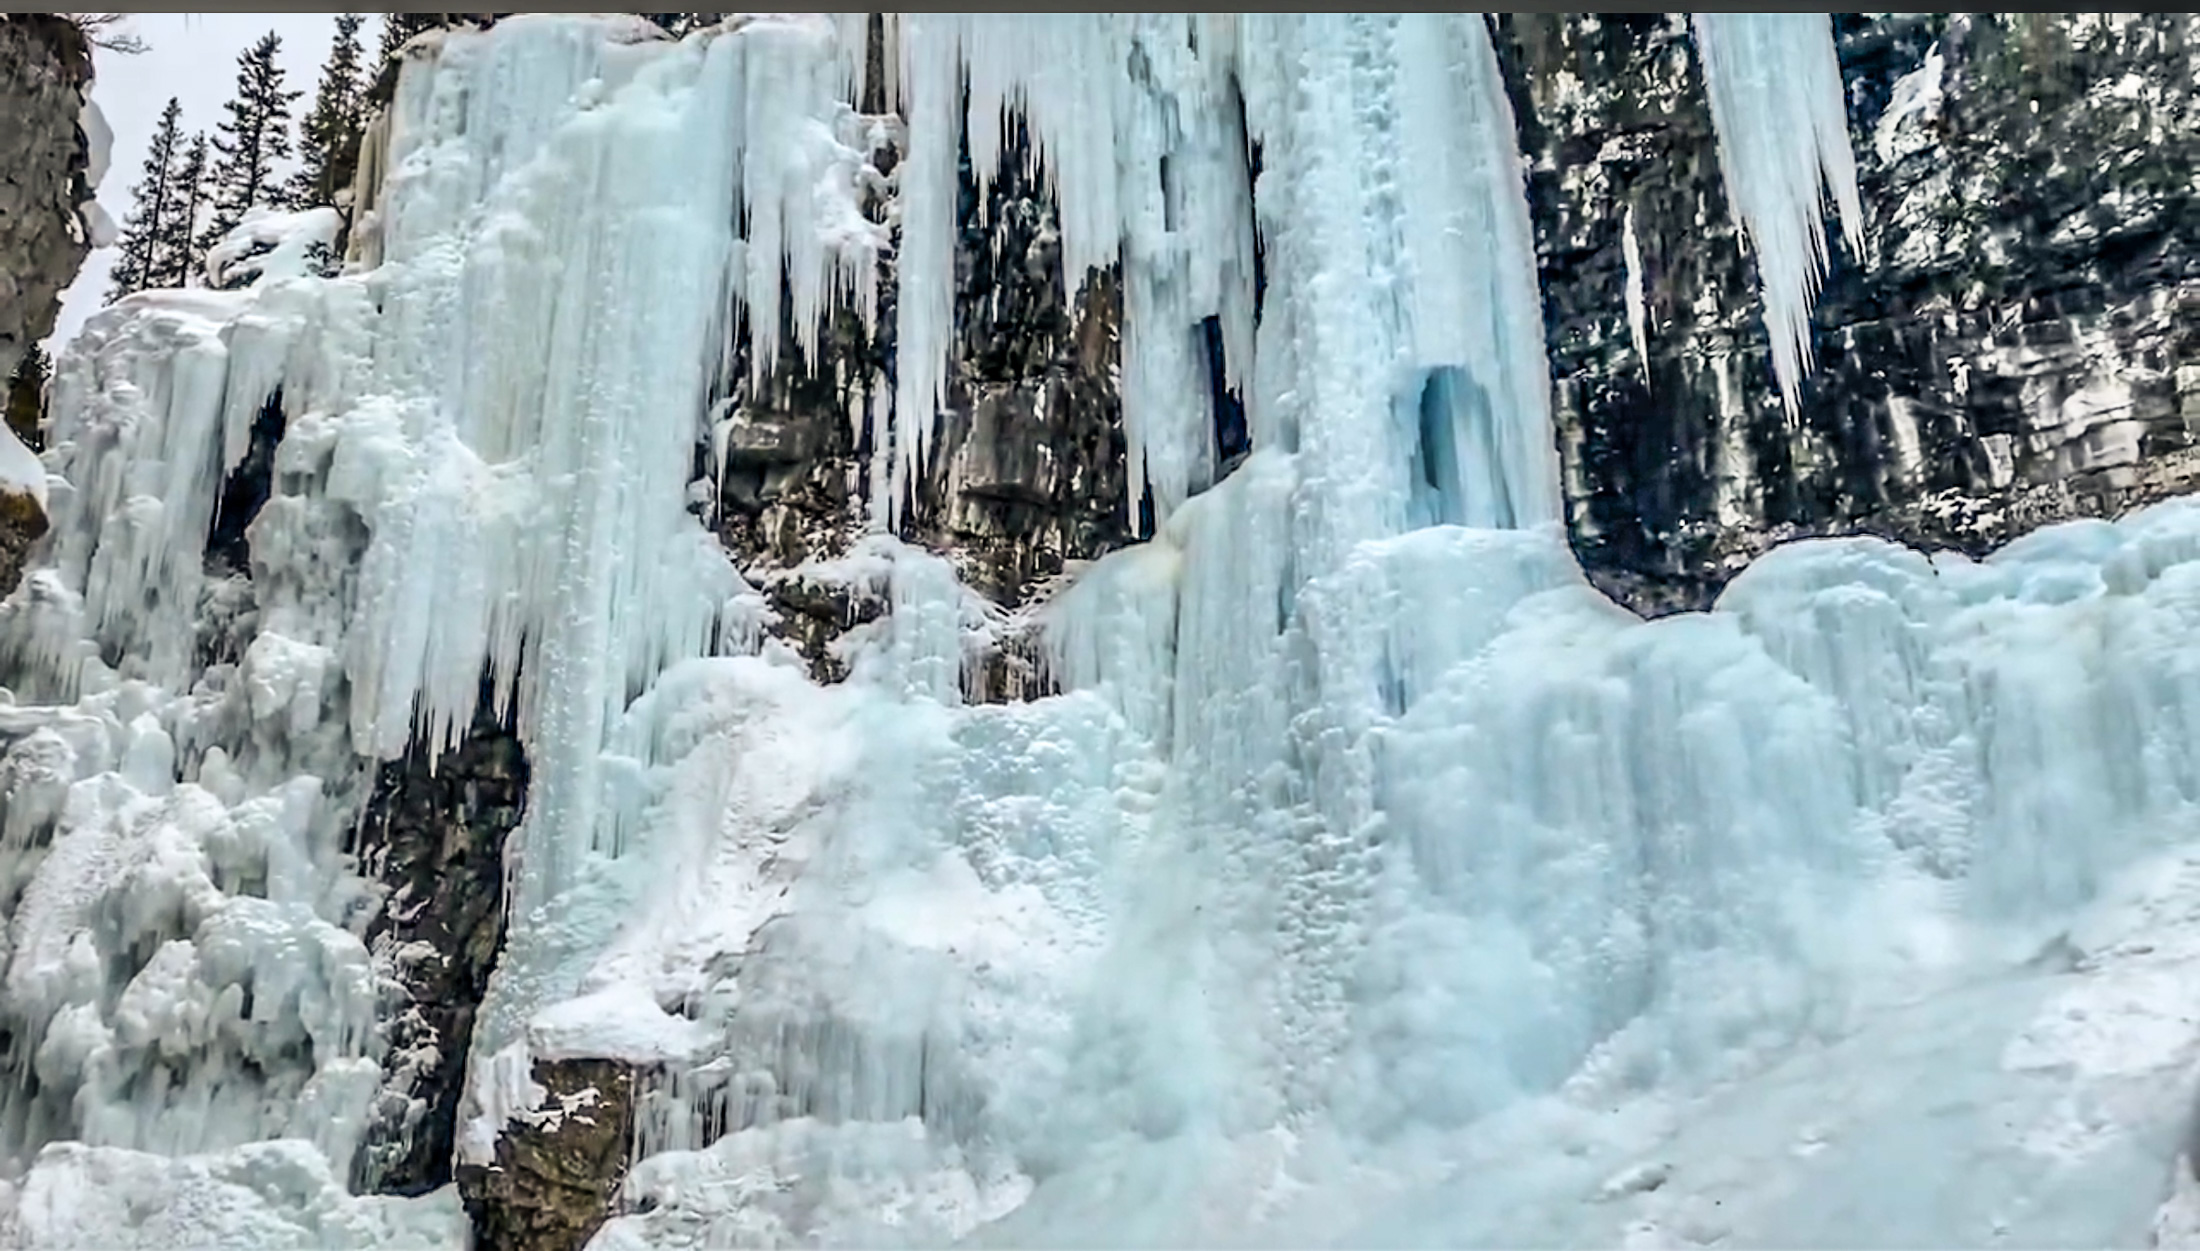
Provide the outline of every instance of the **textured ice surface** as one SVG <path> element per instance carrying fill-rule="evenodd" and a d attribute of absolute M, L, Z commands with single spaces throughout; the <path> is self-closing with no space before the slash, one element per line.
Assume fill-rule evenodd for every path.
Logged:
<path fill-rule="evenodd" d="M 313 1144 L 293 1139 L 257 1142 L 215 1155 L 172 1157 L 64 1142 L 48 1147 L 20 1189 L 0 1189 L 0 1243 L 27 1251 L 423 1251 L 449 1251 L 463 1222 L 454 1193 L 446 1190 L 420 1199 L 351 1196 Z"/>
<path fill-rule="evenodd" d="M 1715 611 L 1643 624 L 1590 589 L 1564 544 L 1524 178 L 1486 24 L 1475 15 L 905 15 L 885 21 L 884 93 L 908 110 L 907 147 L 891 175 L 869 166 L 859 19 L 752 15 L 675 45 L 631 17 L 525 16 L 412 44 L 369 187 L 373 268 L 324 279 L 278 259 L 238 291 L 136 295 L 91 321 L 55 382 L 51 540 L 0 620 L 15 701 L 0 705 L 8 1086 L 0 1095 L 0 1230 L 24 1245 L 458 1245 L 455 1203 L 356 1200 L 339 1186 L 381 1071 L 360 883 L 340 852 L 367 768 L 417 742 L 439 750 L 472 722 L 484 670 L 530 752 L 528 815 L 510 848 L 512 925 L 475 1040 L 460 1153 L 482 1160 L 510 1121 L 537 1117 L 534 1059 L 608 1055 L 638 1064 L 636 1160 L 596 1249 L 741 1245 L 2120 1245 L 2193 1224 L 2168 1181 L 2191 1062 L 2200 774 L 2200 506 L 2046 530 L 1979 564 L 1855 540 L 1783 547 L 1736 580 Z M 1029 123 L 1061 210 L 1064 277 L 1124 264 L 1124 395 L 1136 497 L 1151 488 L 1156 532 L 1083 570 L 1027 622 L 1008 621 L 890 529 L 926 448 L 950 347 L 958 138 L 989 177 L 1009 110 Z M 834 300 L 877 317 L 874 261 L 895 249 L 896 397 L 871 409 L 873 537 L 803 574 L 886 599 L 893 611 L 841 640 L 851 679 L 826 689 L 758 633 L 769 614 L 686 505 L 712 453 L 711 370 L 787 331 L 805 352 Z M 1799 370 L 1823 179 L 1841 195 L 1845 138 L 1825 120 L 1825 20 L 1715 17 L 1699 23 L 1733 196 L 1765 269 L 1768 315 Z M 202 558 L 222 490 L 279 392 L 284 422 L 244 581 Z M 1064 694 L 1010 707 L 965 704 L 969 659 L 989 637 L 1035 623 Z M 1221 483 L 1189 335 L 1212 316 L 1255 446 Z M 300 215 L 244 231 L 300 259 L 326 222 Z M 1256 326 L 1249 285 L 1256 230 L 1267 286 Z M 888 188 L 891 233 L 860 207 Z"/>

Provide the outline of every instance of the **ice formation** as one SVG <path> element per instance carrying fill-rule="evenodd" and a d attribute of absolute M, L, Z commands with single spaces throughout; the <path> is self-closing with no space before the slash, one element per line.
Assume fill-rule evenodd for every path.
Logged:
<path fill-rule="evenodd" d="M 1755 254 L 1766 325 L 1782 400 L 1792 415 L 1799 403 L 1801 383 L 1811 361 L 1809 312 L 1829 262 L 1822 210 L 1828 192 L 1837 208 L 1850 257 L 1862 260 L 1864 225 L 1847 125 L 1846 98 L 1826 16 L 1812 13 L 1701 13 L 1693 15 L 1693 27 L 1717 136 L 1726 197 Z"/>
<path fill-rule="evenodd" d="M 596 1251 L 735 1245 L 1406 1245 L 2115 1243 L 2149 1227 L 2192 1041 L 2176 980 L 2200 949 L 2192 805 L 2200 795 L 2200 505 L 2044 531 L 1979 564 L 1855 540 L 1783 547 L 1735 582 L 1715 611 L 1643 623 L 1591 590 L 1565 545 L 1522 163 L 1487 26 L 1479 15 L 910 15 L 884 20 L 881 94 L 907 118 L 900 162 L 876 168 L 863 18 L 748 16 L 675 44 L 633 18 L 531 15 L 418 42 L 366 152 L 348 273 L 305 266 L 326 216 L 255 218 L 221 250 L 237 291 L 140 293 L 95 318 L 61 361 L 50 438 L 54 535 L 0 618 L 5 778 L 0 1230 L 14 1245 L 461 1245 L 456 1201 L 366 1199 L 341 1187 L 384 1061 L 358 918 L 373 902 L 342 850 L 372 761 L 455 743 L 482 693 L 513 715 L 532 764 L 525 822 L 509 846 L 512 924 L 473 1044 L 461 1157 L 484 1161 L 509 1125 L 546 1119 L 533 1061 L 611 1056 L 639 1067 L 635 1163 Z M 1121 265 L 1132 517 L 1150 489 L 1155 533 L 1093 565 L 1017 624 L 892 533 L 937 419 L 952 331 L 958 135 L 986 178 L 1019 118 L 1060 201 L 1066 285 Z M 882 595 L 893 611 L 841 640 L 850 680 L 822 688 L 767 634 L 768 612 L 689 507 L 695 465 L 721 454 L 713 371 L 774 358 L 785 325 L 808 360 L 827 309 L 878 317 L 878 260 L 892 253 L 898 349 L 890 403 L 868 406 L 875 533 L 804 575 Z M 1758 250 L 1783 388 L 1800 366 L 1822 170 L 1841 192 L 1847 138 L 1826 120 L 1824 18 L 1698 19 L 1733 200 Z M 1036 625 L 1063 693 L 1017 705 L 965 704 L 969 660 L 1005 625 Z M 1187 336 L 1215 317 L 1254 450 L 1222 479 Z M 248 529 L 250 579 L 201 559 L 227 476 L 272 440 L 271 492 Z M 1959 1158 L 1961 1205 L 1926 1202 Z"/>

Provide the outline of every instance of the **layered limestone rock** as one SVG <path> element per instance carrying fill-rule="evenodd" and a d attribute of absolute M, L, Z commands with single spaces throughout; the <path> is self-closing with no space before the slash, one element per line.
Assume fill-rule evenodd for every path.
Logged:
<path fill-rule="evenodd" d="M 1787 538 L 1861 532 L 1979 555 L 2036 527 L 2076 516 L 2112 516 L 2200 481 L 2190 427 L 2200 420 L 2200 362 L 2191 325 L 2200 297 L 2200 220 L 2189 172 L 2200 149 L 2200 105 L 2192 94 L 2200 21 L 2188 15 L 1845 15 L 1835 18 L 1871 254 L 1836 255 L 1813 320 L 1817 360 L 1793 417 L 1779 404 L 1754 279 L 1726 207 L 1709 115 L 1683 17 L 1648 15 L 1516 15 L 1503 20 L 1537 230 L 1573 543 L 1595 579 L 1613 596 L 1647 614 L 1706 605 L 1751 558 Z"/>

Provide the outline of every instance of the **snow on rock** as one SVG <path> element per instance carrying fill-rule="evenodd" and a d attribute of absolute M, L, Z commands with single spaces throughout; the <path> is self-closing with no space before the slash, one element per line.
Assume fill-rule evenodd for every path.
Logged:
<path fill-rule="evenodd" d="M 87 190 L 96 191 L 109 169 L 114 139 L 112 130 L 99 107 L 90 97 L 88 85 L 78 123 L 85 137 L 87 166 L 84 175 Z M 77 207 L 89 245 L 94 248 L 112 247 L 119 238 L 119 228 L 96 198 L 87 197 Z"/>
<path fill-rule="evenodd" d="M 27 495 L 36 502 L 41 512 L 46 510 L 48 502 L 47 472 L 39 457 L 23 444 L 11 428 L 0 428 L 0 492 Z"/>
<path fill-rule="evenodd" d="M 87 91 L 79 119 L 79 125 L 86 137 L 87 148 L 85 178 L 88 186 L 95 189 L 101 184 L 110 166 L 114 135 L 100 108 Z"/>
<path fill-rule="evenodd" d="M 102 248 L 114 246 L 120 238 L 120 229 L 103 207 L 95 200 L 88 199 L 79 204 L 78 211 L 84 223 L 85 238 L 92 248 Z"/>
<path fill-rule="evenodd" d="M 337 209 L 326 206 L 288 212 L 257 206 L 247 211 L 241 222 L 205 254 L 205 277 L 210 286 L 223 289 L 241 285 L 245 279 L 268 281 L 302 277 L 316 271 L 316 255 L 328 256 L 342 227 L 342 215 Z"/>
<path fill-rule="evenodd" d="M 1882 163 L 1892 165 L 1899 153 L 1924 147 L 1931 140 L 1922 133 L 1922 124 L 1938 120 L 1944 99 L 1943 88 L 1945 57 L 1937 40 L 1927 51 L 1919 67 L 1895 81 L 1887 106 L 1874 126 L 1873 146 Z"/>

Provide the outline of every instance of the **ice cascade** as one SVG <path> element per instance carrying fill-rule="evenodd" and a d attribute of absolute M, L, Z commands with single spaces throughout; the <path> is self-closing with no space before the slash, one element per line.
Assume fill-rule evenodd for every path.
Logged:
<path fill-rule="evenodd" d="M 1849 255 L 1859 262 L 1864 255 L 1864 222 L 1847 122 L 1846 95 L 1826 15 L 1810 13 L 1698 13 L 1691 18 L 1718 142 L 1722 178 L 1729 204 L 1756 256 L 1764 315 L 1782 400 L 1791 415 L 1799 407 L 1801 382 L 1811 363 L 1809 313 L 1829 261 L 1822 206 L 1828 192 L 1836 205 Z"/>
<path fill-rule="evenodd" d="M 678 43 L 632 17 L 528 15 L 417 41 L 368 147 L 346 273 L 315 273 L 326 214 L 260 216 L 223 250 L 239 290 L 141 293 L 94 318 L 61 362 L 46 460 L 54 531 L 1 609 L 0 819 L 0 1242 L 25 1246 L 462 1246 L 455 1194 L 399 1199 L 346 1192 L 389 1067 L 376 993 L 392 955 L 360 940 L 377 901 L 348 844 L 377 761 L 448 749 L 481 717 L 510 717 L 531 762 L 525 820 L 508 845 L 510 927 L 473 1039 L 458 1158 L 469 1166 L 587 1104 L 545 1106 L 540 1066 L 604 1058 L 632 1068 L 632 1164 L 593 1251 L 757 1245 L 2112 1245 L 2147 1227 L 2191 1039 L 2178 978 L 2200 948 L 2200 665 L 2200 506 L 2044 530 L 1981 563 L 1853 540 L 1783 546 L 1735 580 L 1715 611 L 1644 623 L 1592 590 L 1567 548 L 1525 174 L 1490 26 L 1481 15 L 945 15 L 740 16 Z M 1152 499 L 1152 534 L 1090 565 L 1016 621 L 957 581 L 951 562 L 894 537 L 947 397 L 963 150 L 982 187 L 1020 129 L 1059 204 L 1065 288 L 1118 277 L 1130 516 Z M 873 533 L 803 572 L 890 606 L 834 644 L 849 680 L 816 684 L 707 527 L 734 362 L 819 364 L 822 319 L 847 309 L 883 332 L 892 291 L 895 376 L 859 380 Z M 1757 251 L 1783 396 L 1793 405 L 1830 181 L 1853 250 L 1860 227 L 1824 18 L 1712 16 L 1696 23 L 1735 211 Z M 1018 704 L 968 702 L 973 657 L 1030 626 L 1061 692 Z M 1252 450 L 1225 475 L 1205 405 L 1209 318 Z M 1938 1202 L 1952 1160 L 1973 1206 Z"/>

